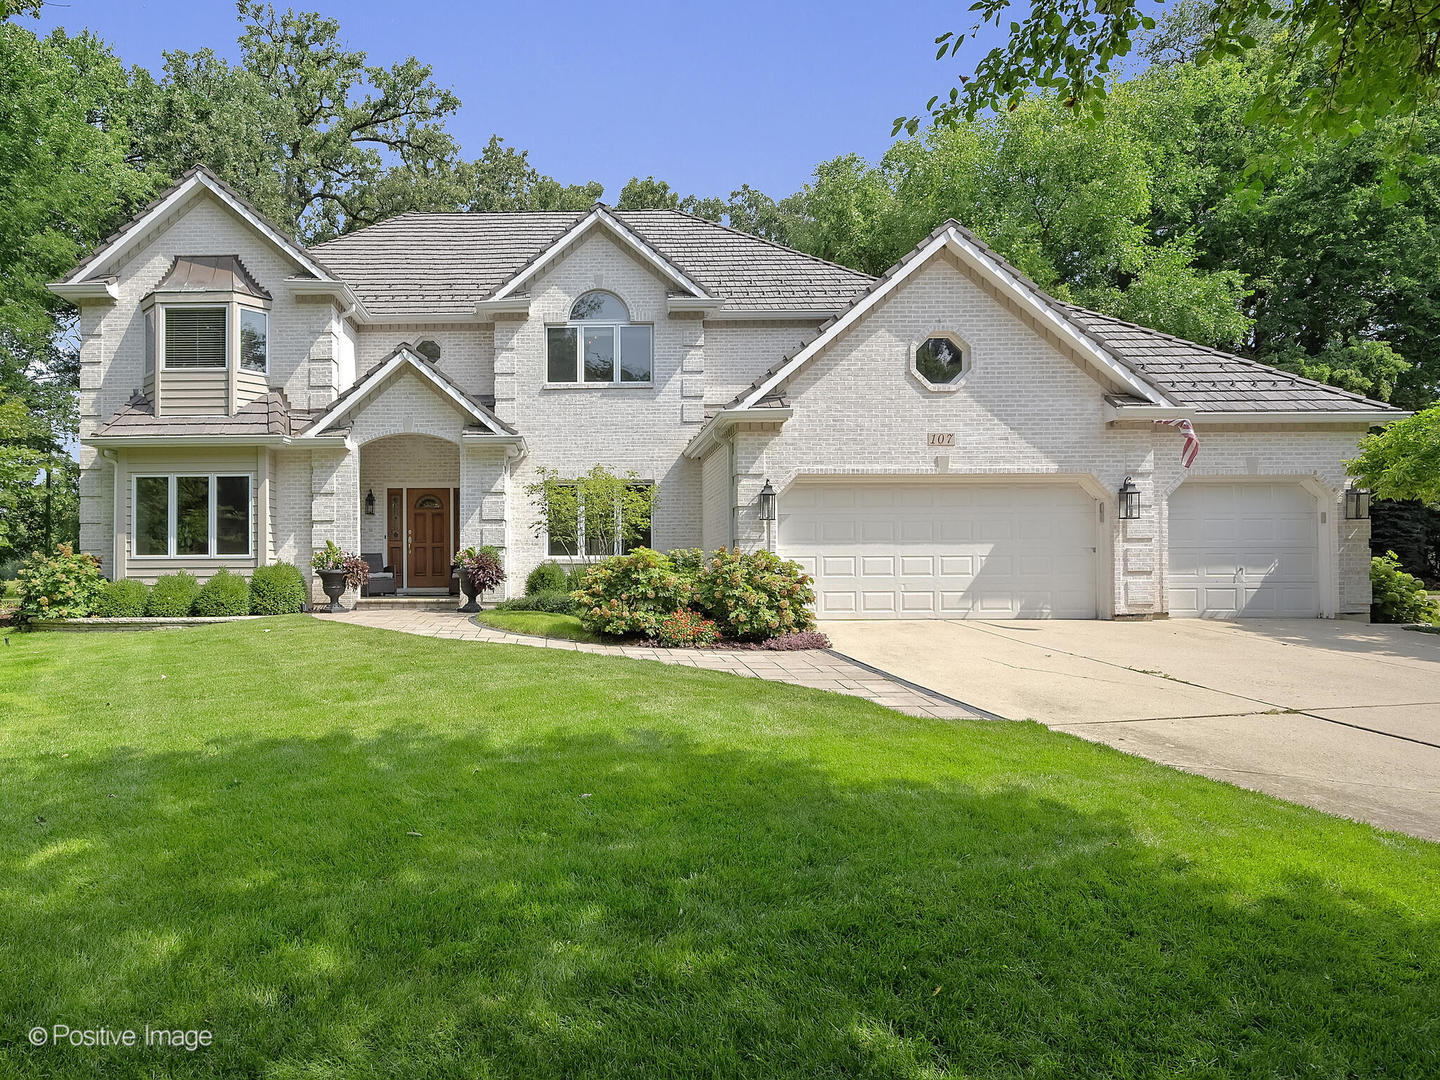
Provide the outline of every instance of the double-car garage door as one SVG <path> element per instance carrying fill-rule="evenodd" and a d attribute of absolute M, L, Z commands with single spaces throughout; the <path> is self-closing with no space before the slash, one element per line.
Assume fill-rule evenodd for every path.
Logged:
<path fill-rule="evenodd" d="M 847 480 L 797 483 L 783 498 L 777 540 L 780 555 L 798 560 L 815 580 L 818 616 L 823 619 L 884 618 L 1094 618 L 1097 612 L 1096 502 L 1075 485 Z"/>
<path fill-rule="evenodd" d="M 920 481 L 897 479 L 798 481 L 782 498 L 777 540 L 780 555 L 798 560 L 814 580 L 820 619 L 942 618 L 1093 618 L 1097 616 L 1097 502 L 1076 485 L 1022 482 Z M 1321 611 L 1315 498 L 1297 484 L 1186 482 L 1170 496 L 1166 584 L 1168 613 L 1178 617 L 1313 617 Z"/>

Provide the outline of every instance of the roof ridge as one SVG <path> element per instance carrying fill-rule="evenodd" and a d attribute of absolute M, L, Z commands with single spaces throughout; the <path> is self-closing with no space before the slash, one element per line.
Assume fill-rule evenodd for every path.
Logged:
<path fill-rule="evenodd" d="M 1391 404 L 1276 367 L 1256 358 L 1206 345 L 1079 305 L 1063 301 L 1055 301 L 1078 311 L 1146 334 L 1209 353 L 1213 355 L 1276 373 L 1288 379 L 1331 393 L 1340 397 L 1384 408 L 1395 408 Z"/>
<path fill-rule="evenodd" d="M 815 261 L 873 281 L 875 276 L 837 262 L 780 243 L 721 222 L 717 222 L 678 208 L 641 208 L 637 210 L 618 210 L 611 208 L 613 214 L 641 212 L 656 210 L 661 212 L 672 213 L 734 234 L 767 245 L 771 247 Z"/>

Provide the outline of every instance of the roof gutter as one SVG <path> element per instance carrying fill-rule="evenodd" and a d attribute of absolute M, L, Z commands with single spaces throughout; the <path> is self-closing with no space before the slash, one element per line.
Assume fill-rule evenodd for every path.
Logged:
<path fill-rule="evenodd" d="M 355 294 L 348 284 L 340 281 L 328 281 L 311 278 L 289 277 L 284 282 L 294 296 L 328 296 L 340 301 L 359 322 L 368 323 L 372 321 L 372 317 L 363 303 Z"/>
<path fill-rule="evenodd" d="M 1198 426 L 1232 425 L 1266 423 L 1295 424 L 1384 424 L 1409 417 L 1412 413 L 1396 409 L 1314 410 L 1259 410 L 1215 412 L 1182 407 L 1116 406 L 1106 403 L 1103 407 L 1103 418 L 1107 424 L 1123 421 L 1160 421 L 1176 419 L 1188 419 Z"/>
<path fill-rule="evenodd" d="M 114 301 L 118 299 L 118 288 L 116 282 L 109 280 L 88 280 L 71 282 L 60 281 L 47 283 L 46 288 L 54 294 L 74 304 L 84 300 L 97 300 Z"/>
<path fill-rule="evenodd" d="M 79 439 L 82 445 L 103 449 L 138 448 L 161 448 L 183 446 L 231 446 L 229 447 L 319 445 L 342 446 L 346 444 L 346 435 L 317 436 L 302 440 L 295 436 L 273 435 L 172 435 L 96 436 Z"/>
<path fill-rule="evenodd" d="M 689 442 L 682 453 L 687 459 L 698 460 L 722 440 L 725 432 L 742 423 L 764 423 L 781 424 L 793 415 L 793 407 L 783 406 L 779 407 L 757 407 L 728 409 L 714 415 Z"/>
<path fill-rule="evenodd" d="M 527 454 L 528 450 L 524 437 L 520 435 L 481 433 L 483 432 L 461 432 L 460 439 L 462 444 L 486 446 L 499 446 L 505 448 L 507 452 L 506 457 L 518 458 L 523 457 Z"/>

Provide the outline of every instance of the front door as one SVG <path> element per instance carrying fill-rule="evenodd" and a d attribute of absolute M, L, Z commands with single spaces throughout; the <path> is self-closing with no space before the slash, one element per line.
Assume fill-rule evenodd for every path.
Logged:
<path fill-rule="evenodd" d="M 408 489 L 408 563 L 405 583 L 408 588 L 446 588 L 449 584 L 452 552 L 450 542 L 450 488 Z"/>

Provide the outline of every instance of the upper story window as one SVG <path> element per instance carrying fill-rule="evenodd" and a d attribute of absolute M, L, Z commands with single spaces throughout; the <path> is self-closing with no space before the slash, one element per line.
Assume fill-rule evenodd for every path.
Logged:
<path fill-rule="evenodd" d="M 146 325 L 146 376 L 159 367 L 161 371 L 223 371 L 227 369 L 263 375 L 268 375 L 268 322 L 269 294 L 253 279 L 237 256 L 178 256 L 165 276 L 143 302 Z"/>
<path fill-rule="evenodd" d="M 587 385 L 644 384 L 652 382 L 653 329 L 650 325 L 632 323 L 624 303 L 611 293 L 596 290 L 584 294 L 574 301 L 567 324 L 548 326 L 546 332 L 546 379 L 549 383 Z"/>

